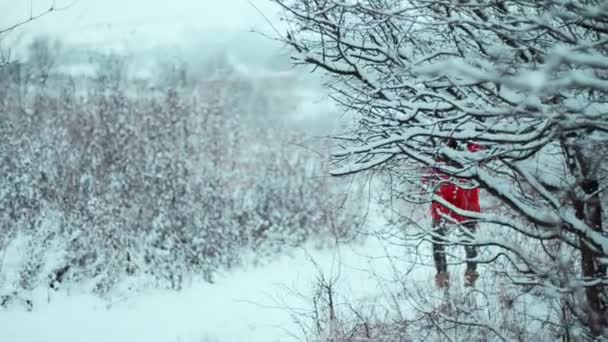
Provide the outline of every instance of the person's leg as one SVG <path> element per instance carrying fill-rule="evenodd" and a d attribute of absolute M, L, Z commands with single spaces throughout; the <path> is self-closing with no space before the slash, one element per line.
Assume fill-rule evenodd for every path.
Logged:
<path fill-rule="evenodd" d="M 466 265 L 467 271 L 476 271 L 477 267 L 477 261 L 471 261 L 471 259 L 476 259 L 478 255 L 478 247 L 473 245 L 465 245 L 465 252 L 467 260 Z M 474 235 L 477 229 L 477 222 L 471 221 L 463 224 L 466 230 L 465 231 L 466 234 L 469 235 L 469 232 Z M 475 236 L 470 236 L 471 240 Z"/>
<path fill-rule="evenodd" d="M 476 259 L 479 253 L 478 246 L 470 245 L 465 245 L 465 252 L 467 260 L 466 263 L 465 282 L 465 286 L 474 286 L 476 281 L 479 276 L 477 269 L 477 261 L 473 261 L 473 259 Z M 477 229 L 477 222 L 471 221 L 463 224 L 466 234 L 469 235 L 469 234 L 474 235 Z M 471 239 L 474 239 L 474 236 L 470 236 Z"/>
<path fill-rule="evenodd" d="M 445 235 L 445 222 L 442 220 L 433 220 L 432 227 L 433 237 L 432 235 L 433 251 L 433 255 L 437 272 L 438 273 L 443 272 L 447 272 L 447 266 L 445 252 L 445 239 L 443 238 Z"/>
<path fill-rule="evenodd" d="M 433 236 L 432 237 L 433 256 L 437 273 L 435 278 L 436 286 L 440 288 L 444 288 L 448 286 L 449 278 L 447 271 L 447 264 L 445 252 L 445 241 L 444 237 L 446 233 L 445 221 L 441 220 L 433 220 L 432 227 Z"/>

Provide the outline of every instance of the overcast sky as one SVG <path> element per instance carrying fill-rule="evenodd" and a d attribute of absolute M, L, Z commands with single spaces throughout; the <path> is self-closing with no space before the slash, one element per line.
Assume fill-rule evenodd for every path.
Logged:
<path fill-rule="evenodd" d="M 277 8 L 267 0 L 54 0 L 56 6 L 65 8 L 28 25 L 24 30 L 12 36 L 28 37 L 32 34 L 43 33 L 59 36 L 66 42 L 97 44 L 101 46 L 112 45 L 120 45 L 129 47 L 189 43 L 203 35 L 221 40 L 223 34 L 245 33 L 252 28 L 269 32 L 270 27 L 261 14 L 251 4 L 255 4 L 258 9 L 276 23 Z M 5 27 L 16 21 L 26 19 L 32 11 L 34 14 L 42 12 L 53 4 L 53 0 L 0 0 L 0 27 Z"/>

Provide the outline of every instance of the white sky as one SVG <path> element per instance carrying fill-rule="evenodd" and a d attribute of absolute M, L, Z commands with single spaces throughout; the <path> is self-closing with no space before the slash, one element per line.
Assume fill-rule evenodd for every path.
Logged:
<path fill-rule="evenodd" d="M 246 0 L 55 0 L 56 7 L 64 7 L 72 3 L 66 9 L 50 14 L 39 20 L 30 24 L 23 30 L 27 35 L 43 33 L 60 36 L 65 42 L 100 44 L 119 44 L 129 46 L 136 44 L 140 46 L 172 44 L 180 44 L 195 39 L 197 35 L 208 34 L 220 35 L 215 39 L 221 39 L 221 34 L 230 33 L 245 32 L 252 28 L 269 32 L 271 28 L 260 13 Z M 16 21 L 26 19 L 30 14 L 30 8 L 35 15 L 52 6 L 53 0 L 0 0 L 0 27 L 5 27 Z M 266 15 L 275 22 L 277 8 L 267 0 L 250 0 Z"/>

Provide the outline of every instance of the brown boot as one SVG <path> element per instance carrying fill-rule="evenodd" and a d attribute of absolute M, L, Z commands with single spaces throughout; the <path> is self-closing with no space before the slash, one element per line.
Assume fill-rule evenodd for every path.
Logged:
<path fill-rule="evenodd" d="M 449 273 L 447 272 L 438 272 L 435 277 L 435 281 L 436 287 L 440 289 L 444 289 L 449 287 Z"/>
<path fill-rule="evenodd" d="M 471 270 L 473 271 L 469 270 L 465 272 L 464 282 L 464 286 L 467 287 L 475 287 L 475 284 L 478 278 L 479 278 L 479 274 L 477 271 Z"/>

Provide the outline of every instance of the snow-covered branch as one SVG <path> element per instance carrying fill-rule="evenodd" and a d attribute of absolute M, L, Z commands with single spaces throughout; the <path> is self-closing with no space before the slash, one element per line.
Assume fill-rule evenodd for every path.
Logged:
<path fill-rule="evenodd" d="M 534 240 L 553 238 L 561 240 L 581 253 L 581 277 L 606 277 L 606 269 L 598 263 L 608 255 L 608 234 L 602 224 L 601 191 L 596 171 L 604 161 L 594 156 L 594 149 L 606 149 L 608 142 L 608 49 L 608 7 L 595 2 L 507 0 L 489 3 L 479 0 L 456 2 L 429 0 L 296 1 L 272 0 L 283 8 L 291 29 L 283 40 L 295 49 L 294 60 L 323 71 L 338 103 L 358 117 L 358 124 L 333 156 L 335 163 L 334 175 L 350 174 L 372 168 L 398 170 L 400 166 L 432 168 L 458 182 L 465 179 L 479 185 L 511 210 L 517 219 L 513 220 L 452 210 L 467 217 L 495 224 Z M 586 288 L 587 300 L 596 312 L 608 313 L 606 290 L 599 285 Z M 479 144 L 483 150 L 474 153 L 445 147 L 448 141 Z M 597 336 L 600 326 L 608 327 L 608 322 L 591 319 L 585 323 Z M 416 202 L 415 194 L 404 194 Z M 403 178 L 414 179 L 415 175 L 409 174 Z M 442 202 L 436 195 L 432 200 Z"/>

